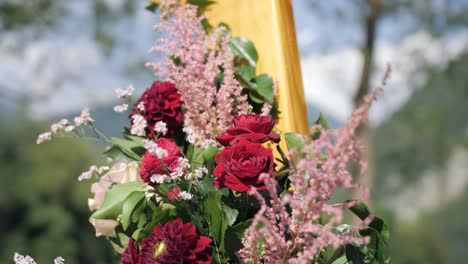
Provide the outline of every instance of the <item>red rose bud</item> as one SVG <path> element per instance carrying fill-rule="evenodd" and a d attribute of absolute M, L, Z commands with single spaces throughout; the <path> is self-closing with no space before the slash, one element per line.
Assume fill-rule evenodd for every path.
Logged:
<path fill-rule="evenodd" d="M 212 240 L 207 237 L 198 235 L 196 227 L 191 223 L 184 224 L 180 218 L 179 218 L 172 222 L 168 222 L 163 226 L 157 225 L 149 236 L 143 240 L 140 255 L 141 263 L 149 264 L 172 263 L 186 263 L 207 264 L 211 263 L 211 248 L 210 244 Z"/>
<path fill-rule="evenodd" d="M 151 176 L 156 175 L 160 175 L 169 174 L 173 170 L 178 167 L 178 159 L 183 156 L 178 147 L 172 140 L 165 138 L 160 138 L 155 142 L 159 147 L 164 149 L 167 151 L 168 155 L 160 159 L 155 155 L 152 155 L 148 150 L 144 155 L 140 170 L 140 176 L 143 181 L 149 183 L 153 183 L 151 180 Z"/>
<path fill-rule="evenodd" d="M 180 190 L 178 187 L 174 187 L 172 188 L 167 192 L 167 196 L 170 201 L 171 201 L 175 199 L 177 199 L 177 198 L 181 191 Z"/>
<path fill-rule="evenodd" d="M 266 173 L 272 176 L 274 165 L 273 154 L 271 150 L 264 148 L 261 144 L 248 142 L 249 141 L 239 141 L 236 145 L 227 147 L 215 156 L 217 166 L 213 172 L 213 174 L 217 179 L 214 184 L 219 188 L 226 187 L 238 192 L 248 192 L 253 187 L 262 190 L 267 189 L 263 181 L 259 177 L 261 173 Z"/>
<path fill-rule="evenodd" d="M 163 82 L 155 81 L 151 87 L 147 89 L 135 105 L 130 116 L 131 121 L 131 116 L 135 114 L 139 114 L 143 116 L 148 125 L 146 131 L 148 136 L 152 137 L 151 129 L 153 129 L 155 124 L 159 121 L 163 121 L 167 125 L 168 133 L 165 135 L 173 136 L 175 131 L 182 127 L 183 119 L 183 114 L 181 110 L 182 103 L 180 100 L 180 96 L 174 84 L 170 82 Z"/>
<path fill-rule="evenodd" d="M 226 134 L 219 136 L 216 138 L 218 142 L 225 146 L 234 145 L 240 140 L 245 140 L 256 143 L 263 143 L 271 140 L 277 144 L 280 140 L 280 135 L 276 133 L 271 133 L 272 130 L 276 123 L 276 122 L 267 116 L 263 116 L 256 114 L 245 114 L 236 116 L 233 121 L 234 125 L 233 127 L 226 130 Z"/>

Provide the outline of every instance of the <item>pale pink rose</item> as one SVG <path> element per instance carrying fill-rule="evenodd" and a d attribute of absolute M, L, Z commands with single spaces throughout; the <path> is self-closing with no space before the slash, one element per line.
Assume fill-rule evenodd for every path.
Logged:
<path fill-rule="evenodd" d="M 105 194 L 111 185 L 115 183 L 141 182 L 142 182 L 139 173 L 139 167 L 137 162 L 133 162 L 127 163 L 123 162 L 119 162 L 114 164 L 108 173 L 101 177 L 99 181 L 91 185 L 91 190 L 95 195 L 95 197 L 88 199 L 88 204 L 91 211 L 97 210 L 101 205 L 104 199 Z"/>
<path fill-rule="evenodd" d="M 90 223 L 94 226 L 96 233 L 96 237 L 102 236 L 106 236 L 110 235 L 119 224 L 119 222 L 112 219 L 98 219 L 90 218 Z"/>

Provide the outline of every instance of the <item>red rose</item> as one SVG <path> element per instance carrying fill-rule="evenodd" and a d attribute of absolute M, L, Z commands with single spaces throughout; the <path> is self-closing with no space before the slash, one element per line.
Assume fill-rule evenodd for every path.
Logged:
<path fill-rule="evenodd" d="M 157 224 L 149 237 L 143 240 L 140 255 L 141 259 L 141 263 L 150 264 L 156 264 L 165 263 L 163 264 L 182 263 L 207 264 L 211 263 L 211 248 L 210 244 L 212 240 L 207 237 L 198 235 L 195 225 L 188 223 L 184 224 L 180 218 L 179 218 L 172 222 L 168 222 L 163 226 Z"/>
<path fill-rule="evenodd" d="M 162 82 L 156 81 L 144 93 L 136 103 L 129 118 L 135 114 L 139 114 L 143 116 L 149 126 L 146 130 L 148 136 L 152 136 L 150 129 L 153 129 L 155 124 L 159 121 L 162 121 L 166 123 L 168 130 L 168 134 L 166 135 L 172 136 L 174 132 L 182 127 L 183 119 L 183 114 L 181 110 L 182 103 L 180 100 L 180 96 L 174 84 L 170 82 Z M 139 105 L 144 106 L 143 110 L 139 109 Z"/>
<path fill-rule="evenodd" d="M 266 187 L 263 181 L 259 179 L 260 173 L 267 173 L 272 175 L 274 165 L 273 154 L 271 150 L 264 148 L 261 144 L 248 142 L 249 141 L 239 141 L 236 145 L 227 147 L 215 156 L 217 166 L 214 171 L 213 174 L 217 179 L 214 184 L 219 188 L 226 187 L 239 192 L 248 192 L 251 187 L 255 187 L 259 190 L 264 190 Z"/>
<path fill-rule="evenodd" d="M 262 143 L 266 142 L 270 140 L 277 143 L 280 141 L 280 136 L 276 133 L 271 133 L 272 130 L 276 123 L 276 122 L 267 116 L 263 116 L 256 114 L 245 114 L 236 116 L 233 121 L 234 125 L 233 127 L 226 130 L 226 134 L 219 136 L 215 139 L 219 142 L 224 146 L 233 145 L 241 139 L 256 143 Z"/>
<path fill-rule="evenodd" d="M 178 159 L 183 156 L 178 147 L 172 140 L 165 138 L 159 138 L 156 142 L 157 146 L 166 150 L 168 154 L 167 156 L 160 159 L 155 155 L 152 155 L 148 150 L 144 155 L 140 170 L 140 176 L 144 182 L 151 183 L 151 176 L 161 174 L 168 174 L 178 167 Z"/>

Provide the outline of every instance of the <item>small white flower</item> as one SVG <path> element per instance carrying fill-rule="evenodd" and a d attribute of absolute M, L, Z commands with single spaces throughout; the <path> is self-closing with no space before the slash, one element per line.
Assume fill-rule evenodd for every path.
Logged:
<path fill-rule="evenodd" d="M 193 196 L 192 194 L 186 191 L 183 191 L 181 192 L 176 196 L 181 200 L 190 200 Z"/>
<path fill-rule="evenodd" d="M 168 156 L 168 151 L 165 149 L 158 146 L 156 142 L 146 139 L 148 140 L 144 140 L 144 146 L 151 154 L 156 156 L 160 159 L 161 159 Z"/>
<path fill-rule="evenodd" d="M 83 172 L 78 178 L 79 181 L 86 180 L 86 179 L 90 179 L 95 173 L 99 171 L 98 167 L 94 165 L 90 167 L 88 171 Z"/>
<path fill-rule="evenodd" d="M 154 152 L 154 149 L 159 146 L 154 141 L 147 139 L 146 138 L 143 142 L 144 144 L 144 148 L 151 152 Z"/>
<path fill-rule="evenodd" d="M 197 137 L 195 133 L 193 133 L 191 129 L 186 129 L 186 131 L 185 131 L 187 135 L 186 141 L 190 143 L 191 144 L 195 144 L 197 140 Z"/>
<path fill-rule="evenodd" d="M 195 169 L 193 173 L 195 177 L 200 179 L 201 177 L 202 179 L 203 175 L 208 173 L 208 169 L 206 167 L 202 166 L 200 167 L 196 169 Z"/>
<path fill-rule="evenodd" d="M 216 144 L 218 143 L 214 140 L 212 139 L 206 139 L 203 143 L 203 148 L 206 149 L 210 147 L 218 145 Z"/>
<path fill-rule="evenodd" d="M 183 157 L 179 157 L 178 160 L 179 167 L 181 167 L 183 169 L 188 169 L 190 168 L 190 164 L 189 160 Z"/>
<path fill-rule="evenodd" d="M 100 168 L 99 166 L 98 173 L 101 174 L 110 170 L 111 169 L 107 166 L 101 166 Z"/>
<path fill-rule="evenodd" d="M 143 116 L 136 114 L 134 115 L 132 115 L 133 123 L 130 131 L 132 135 L 143 136 L 147 135 L 145 130 L 147 126 L 147 123 Z"/>
<path fill-rule="evenodd" d="M 63 129 L 61 128 L 63 127 L 58 124 L 55 123 L 51 125 L 51 130 L 53 134 L 56 134 L 59 130 Z"/>
<path fill-rule="evenodd" d="M 130 85 L 125 89 L 121 89 L 119 88 L 115 90 L 116 94 L 118 98 L 126 98 L 131 96 L 134 90 L 134 87 L 131 85 Z"/>
<path fill-rule="evenodd" d="M 161 184 L 168 181 L 168 176 L 164 174 L 155 174 L 150 177 L 150 181 L 153 183 Z"/>
<path fill-rule="evenodd" d="M 74 118 L 74 122 L 76 126 L 79 126 L 92 123 L 93 121 L 94 123 L 94 119 L 91 118 L 90 114 L 88 109 L 83 109 L 80 115 Z"/>
<path fill-rule="evenodd" d="M 65 259 L 63 257 L 59 256 L 58 258 L 57 256 L 54 260 L 54 264 L 64 264 Z"/>
<path fill-rule="evenodd" d="M 168 156 L 169 155 L 167 150 L 163 148 L 157 147 L 155 150 L 154 154 L 160 159 L 161 159 Z"/>
<path fill-rule="evenodd" d="M 46 132 L 41 134 L 37 137 L 36 144 L 41 144 L 47 141 L 50 141 L 52 138 L 52 133 L 50 132 Z"/>
<path fill-rule="evenodd" d="M 183 177 L 185 173 L 184 172 L 183 168 L 179 167 L 175 168 L 173 172 L 170 173 L 171 179 L 174 181 L 176 181 Z"/>
<path fill-rule="evenodd" d="M 68 133 L 72 132 L 75 128 L 75 126 L 71 125 L 69 125 L 65 127 L 64 130 L 67 134 Z"/>
<path fill-rule="evenodd" d="M 128 105 L 126 104 L 121 104 L 123 105 L 118 105 L 114 106 L 113 110 L 118 113 L 121 113 L 127 111 L 128 107 Z"/>
<path fill-rule="evenodd" d="M 166 123 L 162 121 L 158 121 L 154 126 L 154 131 L 158 132 L 159 133 L 163 133 L 161 134 L 166 135 L 167 131 L 168 131 L 167 126 L 167 124 Z"/>
<path fill-rule="evenodd" d="M 140 102 L 139 104 L 138 102 L 137 109 L 139 109 L 140 111 L 144 111 L 145 109 L 145 107 L 144 102 Z"/>
<path fill-rule="evenodd" d="M 71 125 L 67 119 L 63 119 L 56 123 L 52 124 L 51 127 L 51 131 L 53 134 L 57 134 L 59 132 L 63 130 L 64 131 L 67 133 L 72 131 L 74 128 L 75 127 Z"/>
<path fill-rule="evenodd" d="M 15 264 L 37 264 L 33 258 L 27 255 L 25 256 L 21 255 L 17 253 L 15 253 L 14 256 L 13 261 L 14 259 Z"/>
<path fill-rule="evenodd" d="M 61 119 L 58 124 L 62 126 L 65 126 L 70 125 L 69 121 L 66 119 Z"/>

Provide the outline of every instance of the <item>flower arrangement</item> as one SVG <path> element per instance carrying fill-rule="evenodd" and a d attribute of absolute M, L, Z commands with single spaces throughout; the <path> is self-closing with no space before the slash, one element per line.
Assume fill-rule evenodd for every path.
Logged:
<path fill-rule="evenodd" d="M 389 238 L 388 228 L 382 220 L 372 215 L 364 204 L 367 199 L 366 187 L 353 183 L 349 165 L 354 163 L 360 172 L 365 171 L 365 164 L 359 160 L 361 148 L 356 139 L 355 131 L 367 117 L 367 112 L 378 90 L 369 96 L 344 127 L 334 130 L 330 129 L 322 115 L 316 122 L 310 136 L 278 131 L 275 127 L 279 113 L 275 100 L 276 84 L 271 76 L 264 74 L 255 76 L 255 68 L 258 57 L 252 42 L 243 38 L 233 38 L 227 25 L 211 26 L 203 15 L 203 9 L 213 1 L 191 1 L 187 4 L 167 0 L 150 6 L 153 10 L 159 6 L 161 19 L 155 30 L 164 31 L 164 38 L 157 40 L 151 51 L 165 54 L 163 61 L 146 63 L 162 81 L 155 81 L 135 102 L 131 101 L 134 88 L 116 89 L 116 96 L 124 101 L 113 109 L 121 114 L 129 110 L 129 127 L 124 129 L 121 138 L 109 138 L 93 126 L 94 120 L 86 108 L 73 122 L 63 120 L 51 126 L 51 131 L 38 135 L 37 144 L 62 136 L 93 137 L 110 146 L 103 154 L 109 159 L 109 165 L 93 166 L 79 176 L 78 180 L 95 180 L 91 188 L 95 198 L 89 199 L 90 219 L 96 230 L 96 235 L 106 237 L 124 264 L 159 263 L 388 263 L 383 250 Z M 331 203 L 338 189 L 356 189 L 362 191 L 362 197 L 340 203 Z M 353 225 L 344 223 L 346 211 L 354 214 L 361 220 Z M 15 263 L 34 263 L 33 258 L 16 255 Z M 288 150 L 282 149 L 278 143 L 282 140 L 286 141 Z"/>

